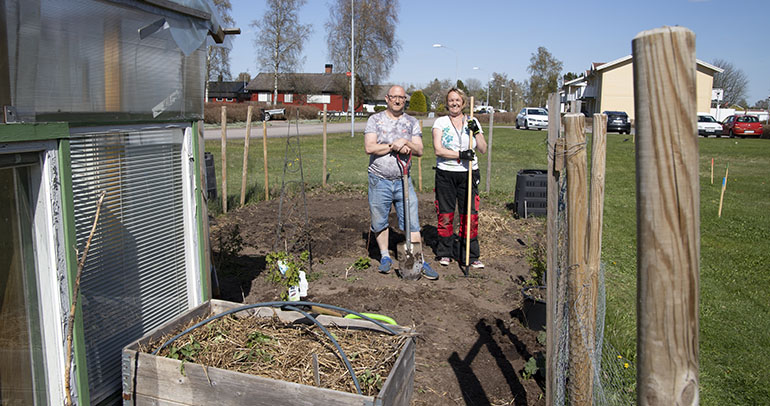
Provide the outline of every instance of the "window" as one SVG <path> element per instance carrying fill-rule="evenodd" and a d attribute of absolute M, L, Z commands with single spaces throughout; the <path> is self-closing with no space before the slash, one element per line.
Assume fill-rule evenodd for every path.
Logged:
<path fill-rule="evenodd" d="M 268 93 L 259 93 L 258 96 L 258 102 L 271 102 L 272 100 L 272 94 Z"/>
<path fill-rule="evenodd" d="M 322 94 L 318 95 L 308 95 L 308 103 L 321 104 L 329 104 L 330 102 L 330 95 L 326 94 Z"/>
<path fill-rule="evenodd" d="M 41 332 L 40 305 L 38 300 L 33 239 L 33 208 L 36 200 L 34 196 L 40 182 L 39 153 L 0 154 L 0 234 L 0 323 L 3 327 L 0 331 L 0 404 L 46 404 L 46 382 Z"/>
<path fill-rule="evenodd" d="M 226 98 L 226 101 L 229 102 L 233 102 L 233 98 Z"/>
<path fill-rule="evenodd" d="M 292 103 L 293 101 L 293 94 L 285 94 L 284 97 L 284 103 Z"/>

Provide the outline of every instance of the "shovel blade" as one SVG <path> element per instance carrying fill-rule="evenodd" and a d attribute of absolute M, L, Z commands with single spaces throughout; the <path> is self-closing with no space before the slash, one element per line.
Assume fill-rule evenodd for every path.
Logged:
<path fill-rule="evenodd" d="M 399 244 L 398 248 L 399 260 L 399 273 L 402 278 L 408 280 L 416 280 L 420 279 L 422 272 L 422 254 L 410 252 L 405 249 L 405 244 Z"/>

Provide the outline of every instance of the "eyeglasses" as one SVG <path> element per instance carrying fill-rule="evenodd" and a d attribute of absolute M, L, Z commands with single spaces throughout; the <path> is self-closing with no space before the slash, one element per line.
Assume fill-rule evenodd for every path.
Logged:
<path fill-rule="evenodd" d="M 388 98 L 392 100 L 406 101 L 406 96 L 388 95 L 387 96 Z"/>

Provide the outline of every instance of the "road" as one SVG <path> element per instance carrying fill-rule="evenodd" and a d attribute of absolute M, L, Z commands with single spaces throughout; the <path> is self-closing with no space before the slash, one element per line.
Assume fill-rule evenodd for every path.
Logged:
<path fill-rule="evenodd" d="M 268 122 L 267 131 L 268 138 L 279 137 L 285 137 L 289 133 L 292 135 L 300 134 L 298 135 L 318 135 L 323 133 L 323 123 L 301 123 L 296 127 L 294 122 L 276 120 Z M 327 134 L 338 133 L 350 133 L 351 126 L 349 122 L 339 123 L 327 123 Z M 227 128 L 227 139 L 244 139 L 246 132 L 245 126 L 240 128 Z M 220 128 L 206 128 L 204 131 L 204 139 L 221 139 L 222 132 Z M 262 122 L 256 122 L 252 124 L 251 134 L 251 138 L 262 138 Z M 356 135 L 362 135 L 366 124 L 366 120 L 362 118 L 355 121 L 355 131 Z M 432 125 L 435 119 L 431 118 L 423 120 L 423 126 L 427 127 Z"/>

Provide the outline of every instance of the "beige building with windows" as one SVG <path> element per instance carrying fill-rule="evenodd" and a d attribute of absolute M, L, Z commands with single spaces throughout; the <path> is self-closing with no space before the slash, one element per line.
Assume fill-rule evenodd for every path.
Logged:
<path fill-rule="evenodd" d="M 586 71 L 583 76 L 565 83 L 562 88 L 562 101 L 568 105 L 570 101 L 577 100 L 581 101 L 581 111 L 587 115 L 609 111 L 625 111 L 632 120 L 634 116 L 633 68 L 632 55 L 627 56 L 607 63 L 593 63 L 590 70 Z M 697 111 L 706 113 L 710 110 L 713 80 L 715 74 L 724 70 L 697 59 L 696 93 L 697 103 Z"/>

